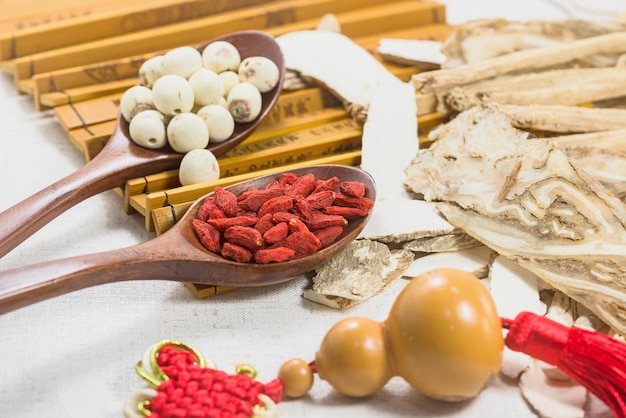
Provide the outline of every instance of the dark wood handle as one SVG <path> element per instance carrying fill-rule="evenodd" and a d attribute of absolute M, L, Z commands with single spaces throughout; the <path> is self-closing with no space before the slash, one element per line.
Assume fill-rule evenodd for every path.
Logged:
<path fill-rule="evenodd" d="M 151 240 L 146 243 L 131 247 L 94 254 L 85 255 L 26 266 L 0 273 L 0 315 L 28 305 L 78 290 L 99 285 L 123 281 L 151 279 L 158 279 L 168 277 L 167 260 L 160 260 L 148 256 L 152 247 Z"/>
<path fill-rule="evenodd" d="M 0 257 L 5 255 L 26 239 L 65 211 L 88 198 L 121 185 L 128 179 L 174 168 L 182 156 L 129 147 L 128 141 L 118 130 L 104 148 L 95 158 L 73 173 L 36 193 L 0 214 Z"/>
<path fill-rule="evenodd" d="M 110 189 L 117 179 L 113 177 L 102 177 L 96 170 L 92 170 L 93 165 L 87 164 L 86 166 L 36 193 L 10 208 L 0 214 L 0 257 L 4 256 L 22 242 L 59 215 L 80 202 L 103 191 Z"/>

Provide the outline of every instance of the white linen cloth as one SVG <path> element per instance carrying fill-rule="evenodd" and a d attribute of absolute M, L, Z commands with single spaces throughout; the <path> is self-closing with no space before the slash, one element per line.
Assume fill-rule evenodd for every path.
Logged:
<path fill-rule="evenodd" d="M 273 379 L 282 363 L 295 356 L 311 361 L 324 335 L 337 321 L 350 316 L 364 316 L 380 321 L 385 319 L 396 296 L 407 282 L 400 280 L 382 294 L 343 313 L 302 299 L 300 295 L 309 282 L 302 277 L 280 285 L 244 289 L 205 299 L 196 299 L 182 284 L 158 281 L 118 283 L 87 289 L 40 303 L 0 316 L 0 417 L 120 417 L 123 406 L 129 396 L 144 385 L 135 373 L 134 366 L 149 346 L 162 339 L 179 339 L 193 346 L 227 372 L 233 372 L 236 364 L 247 363 L 256 366 L 263 382 Z M 37 112 L 30 96 L 17 94 L 8 74 L 0 76 L 0 212 L 82 166 L 85 160 L 70 142 L 51 111 Z M 450 417 L 535 417 L 534 413 L 522 398 L 515 382 L 499 379 L 475 400 L 457 404 L 447 404 L 429 400 L 412 389 L 401 379 L 393 378 L 385 388 L 372 397 L 358 400 L 343 397 L 317 378 L 313 388 L 306 398 L 278 403 L 279 417 L 429 417 L 443 415 Z M 153 238 L 144 229 L 142 216 L 124 214 L 120 197 L 110 191 L 82 202 L 52 222 L 0 260 L 0 270 L 81 254 L 86 254 L 129 246 Z M 501 1 L 497 0 L 446 0 L 449 23 L 458 23 L 468 19 L 499 16 L 512 19 L 586 17 L 603 18 L 626 10 L 624 0 L 597 0 L 593 2 L 558 0 Z"/>

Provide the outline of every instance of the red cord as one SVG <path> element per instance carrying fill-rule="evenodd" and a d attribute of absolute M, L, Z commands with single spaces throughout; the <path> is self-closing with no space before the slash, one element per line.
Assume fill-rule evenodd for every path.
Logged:
<path fill-rule="evenodd" d="M 209 368 L 203 368 L 198 365 L 193 354 L 187 351 L 181 351 L 171 347 L 162 347 L 157 356 L 157 363 L 161 369 L 169 378 L 158 387 L 156 397 L 150 401 L 146 408 L 151 412 L 150 418 L 206 418 L 220 418 L 224 417 L 243 418 L 252 416 L 254 406 L 263 404 L 258 398 L 258 394 L 265 394 L 275 402 L 281 401 L 282 395 L 282 384 L 278 378 L 264 385 L 245 374 L 236 374 L 230 375 L 222 371 Z"/>
<path fill-rule="evenodd" d="M 577 381 L 609 406 L 618 418 L 626 418 L 626 344 L 606 335 L 573 327 L 569 328 L 545 317 L 528 312 L 522 312 L 513 320 L 502 318 L 503 328 L 509 329 L 505 342 L 508 348 L 524 353 L 555 366 Z"/>

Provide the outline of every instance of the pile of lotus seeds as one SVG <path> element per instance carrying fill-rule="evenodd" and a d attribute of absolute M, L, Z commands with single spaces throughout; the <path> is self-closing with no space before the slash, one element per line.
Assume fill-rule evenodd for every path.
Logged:
<path fill-rule="evenodd" d="M 140 84 L 127 89 L 121 97 L 120 108 L 121 114 L 129 124 L 129 135 L 136 144 L 149 149 L 159 149 L 169 144 L 174 151 L 184 154 L 179 171 L 180 184 L 186 185 L 219 179 L 220 171 L 216 157 L 206 147 L 211 143 L 218 143 L 227 140 L 234 132 L 235 124 L 251 122 L 259 116 L 262 105 L 262 94 L 276 87 L 280 76 L 278 66 L 271 60 L 262 56 L 253 56 L 241 59 L 239 52 L 233 44 L 225 41 L 214 41 L 206 46 L 202 52 L 190 46 L 179 47 L 145 61 L 139 69 Z"/>

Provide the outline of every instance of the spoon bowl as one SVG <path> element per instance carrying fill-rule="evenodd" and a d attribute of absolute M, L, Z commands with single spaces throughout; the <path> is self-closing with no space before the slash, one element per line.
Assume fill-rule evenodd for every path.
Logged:
<path fill-rule="evenodd" d="M 244 287 L 268 285 L 283 282 L 315 269 L 341 250 L 358 236 L 369 219 L 370 215 L 349 222 L 342 234 L 333 244 L 305 257 L 283 262 L 266 264 L 242 263 L 228 260 L 204 248 L 192 226 L 192 222 L 204 200 L 209 194 L 196 200 L 181 219 L 165 233 L 141 244 L 111 251 L 62 259 L 0 272 L 0 314 L 47 299 L 81 289 L 98 285 L 122 281 L 155 279 L 211 285 L 238 286 Z M 342 181 L 362 181 L 366 187 L 366 197 L 375 202 L 376 192 L 374 180 L 368 173 L 358 168 L 340 165 L 321 165 L 289 171 L 299 176 L 312 172 L 318 180 L 336 176 Z M 276 173 L 232 185 L 225 188 L 238 195 L 250 187 L 261 188 L 278 179 L 281 173 Z"/>
<path fill-rule="evenodd" d="M 112 135 L 103 148 L 93 159 L 73 173 L 0 213 L 0 258 L 6 254 L 45 225 L 62 213 L 87 198 L 122 185 L 128 180 L 171 169 L 177 168 L 184 155 L 176 152 L 169 146 L 156 150 L 147 149 L 136 144 L 130 139 L 128 122 L 118 113 L 116 126 Z M 230 150 L 252 134 L 270 112 L 281 93 L 285 72 L 285 63 L 279 46 L 271 36 L 261 31 L 249 30 L 229 34 L 209 41 L 197 48 L 202 51 L 209 43 L 220 40 L 232 43 L 238 50 L 242 59 L 252 56 L 264 56 L 272 60 L 279 67 L 280 75 L 277 86 L 270 91 L 262 94 L 262 107 L 259 116 L 251 122 L 235 124 L 235 130 L 229 139 L 220 143 L 210 143 L 207 147 L 217 157 Z"/>

